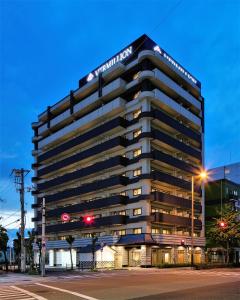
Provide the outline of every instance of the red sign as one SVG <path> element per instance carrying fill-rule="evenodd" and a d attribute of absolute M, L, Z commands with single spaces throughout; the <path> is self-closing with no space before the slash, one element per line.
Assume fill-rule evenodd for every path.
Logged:
<path fill-rule="evenodd" d="M 61 220 L 64 222 L 70 221 L 70 215 L 67 213 L 63 213 L 61 216 Z"/>

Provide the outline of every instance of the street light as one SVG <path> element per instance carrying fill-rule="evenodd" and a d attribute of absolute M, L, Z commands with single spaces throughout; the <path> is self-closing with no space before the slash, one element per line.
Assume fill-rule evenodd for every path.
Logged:
<path fill-rule="evenodd" d="M 203 170 L 197 175 L 192 175 L 192 179 L 191 192 L 192 196 L 191 214 L 191 265 L 193 268 L 194 264 L 194 255 L 193 251 L 194 243 L 194 179 L 197 178 L 202 181 L 208 177 L 208 173 L 204 170 Z"/>

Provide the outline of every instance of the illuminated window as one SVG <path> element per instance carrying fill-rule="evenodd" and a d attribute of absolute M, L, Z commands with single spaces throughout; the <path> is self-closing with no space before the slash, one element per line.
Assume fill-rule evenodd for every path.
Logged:
<path fill-rule="evenodd" d="M 140 228 L 134 228 L 133 230 L 133 234 L 141 234 L 142 233 L 142 229 Z"/>
<path fill-rule="evenodd" d="M 136 208 L 134 209 L 133 210 L 133 216 L 141 215 L 142 213 L 142 209 L 140 208 Z"/>
<path fill-rule="evenodd" d="M 121 194 L 119 195 L 126 196 L 126 191 L 123 191 L 119 193 Z"/>
<path fill-rule="evenodd" d="M 133 80 L 137 80 L 135 79 L 139 78 L 140 72 L 138 72 L 133 75 Z"/>
<path fill-rule="evenodd" d="M 152 228 L 151 231 L 152 234 L 159 234 L 160 233 L 160 229 L 158 228 Z"/>
<path fill-rule="evenodd" d="M 140 95 L 140 91 L 138 91 L 138 92 L 134 94 L 133 99 L 139 98 L 137 97 Z"/>
<path fill-rule="evenodd" d="M 119 210 L 119 215 L 126 215 L 126 211 L 124 210 L 120 211 Z"/>
<path fill-rule="evenodd" d="M 137 129 L 137 130 L 133 132 L 133 137 L 136 138 L 142 133 L 142 130 L 141 129 Z"/>
<path fill-rule="evenodd" d="M 139 156 L 142 152 L 141 153 L 141 148 L 137 149 L 136 148 L 133 152 L 133 156 L 135 157 Z"/>
<path fill-rule="evenodd" d="M 159 212 L 159 209 L 156 208 L 152 208 L 151 211 L 152 213 Z"/>
<path fill-rule="evenodd" d="M 142 194 L 142 189 L 140 188 L 136 188 L 138 189 L 133 189 L 133 196 L 137 196 Z"/>
<path fill-rule="evenodd" d="M 139 116 L 141 113 L 141 109 L 139 109 L 133 112 L 133 117 L 134 119 L 139 117 Z"/>
<path fill-rule="evenodd" d="M 139 168 L 133 171 L 133 175 L 134 177 L 139 176 L 140 176 L 142 172 L 141 168 Z"/>
<path fill-rule="evenodd" d="M 113 231 L 112 234 L 115 235 L 119 236 L 120 235 L 126 235 L 126 230 L 115 230 L 117 231 Z"/>
<path fill-rule="evenodd" d="M 162 230 L 162 234 L 171 234 L 171 230 L 169 229 L 163 228 Z"/>

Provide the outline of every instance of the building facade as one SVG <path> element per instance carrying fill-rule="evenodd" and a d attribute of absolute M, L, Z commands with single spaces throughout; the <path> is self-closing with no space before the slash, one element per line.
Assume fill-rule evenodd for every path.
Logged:
<path fill-rule="evenodd" d="M 227 179 L 235 184 L 240 184 L 240 164 L 239 162 L 237 163 L 230 164 L 223 166 L 217 167 L 209 170 L 210 172 L 210 178 L 208 178 L 212 181 L 215 181 L 220 180 Z"/>
<path fill-rule="evenodd" d="M 208 229 L 212 229 L 212 226 L 217 226 L 216 219 L 220 219 L 222 214 L 223 214 L 226 206 L 230 205 L 233 210 L 240 210 L 240 184 L 236 183 L 225 178 L 226 176 L 226 172 L 222 172 L 222 177 L 220 177 L 218 172 L 218 180 L 212 180 L 206 184 L 205 188 L 206 220 L 206 243 L 208 255 L 208 261 L 215 263 L 226 263 L 226 249 L 225 249 L 217 243 L 213 242 L 208 234 Z M 233 248 L 233 252 L 231 256 L 231 262 L 240 264 L 240 240 Z M 209 174 L 213 174 L 213 170 L 209 170 Z"/>
<path fill-rule="evenodd" d="M 32 123 L 34 149 L 32 153 L 35 160 L 32 166 L 36 175 L 32 178 L 35 188 L 33 192 L 35 200 L 33 206 L 35 213 L 33 220 L 39 236 L 41 235 L 41 201 L 45 196 L 46 206 L 46 234 L 50 265 L 64 265 L 68 260 L 67 255 L 68 247 L 65 237 L 71 234 L 76 238 L 73 247 L 75 265 L 81 260 L 81 253 L 84 247 L 89 247 L 93 235 L 98 237 L 98 243 L 110 246 L 115 252 L 115 262 L 117 266 L 144 266 L 165 263 L 189 263 L 191 247 L 191 176 L 197 173 L 203 164 L 204 142 L 204 100 L 201 94 L 201 83 L 147 36 L 143 35 L 135 41 L 79 81 L 79 88 L 74 91 L 39 115 L 37 122 Z M 204 261 L 204 201 L 201 186 L 197 185 L 195 189 L 194 240 L 195 263 Z M 71 220 L 61 221 L 62 213 L 67 213 Z M 86 222 L 86 216 L 92 217 L 91 222 Z"/>

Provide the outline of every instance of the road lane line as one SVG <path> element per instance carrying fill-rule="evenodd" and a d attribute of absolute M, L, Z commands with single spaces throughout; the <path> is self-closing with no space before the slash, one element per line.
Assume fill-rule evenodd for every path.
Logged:
<path fill-rule="evenodd" d="M 14 286 L 9 286 L 12 288 L 23 293 L 28 295 L 29 296 L 33 297 L 34 299 L 43 300 L 47 300 L 47 299 L 34 293 L 28 291 L 24 289 Z"/>
<path fill-rule="evenodd" d="M 70 291 L 65 289 L 60 289 L 62 288 L 55 287 L 40 283 L 34 283 L 37 285 L 45 287 L 52 289 L 53 289 L 63 292 L 71 294 L 85 299 L 90 300 L 99 300 L 99 299 L 85 295 L 75 292 Z"/>

